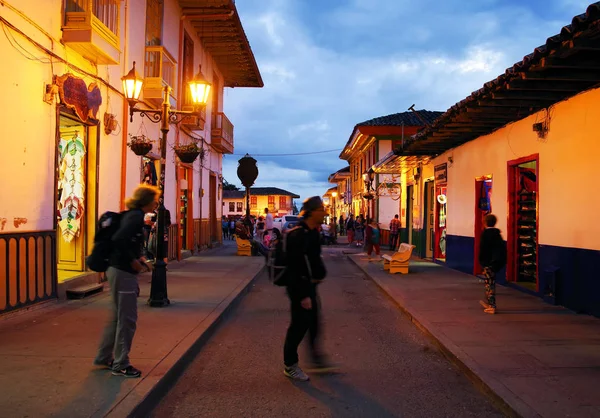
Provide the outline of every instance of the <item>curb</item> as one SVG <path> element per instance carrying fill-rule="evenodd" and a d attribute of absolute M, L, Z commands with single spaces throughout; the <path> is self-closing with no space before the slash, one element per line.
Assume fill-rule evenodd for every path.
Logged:
<path fill-rule="evenodd" d="M 406 307 L 406 302 L 399 297 L 394 297 L 388 286 L 370 275 L 368 271 L 351 257 L 347 257 L 373 282 L 377 285 L 380 289 L 408 318 L 419 330 L 431 340 L 444 356 L 460 369 L 475 385 L 481 391 L 499 408 L 500 412 L 511 418 L 534 417 L 540 417 L 540 415 L 487 372 L 479 369 L 475 363 L 457 346 L 444 336 L 435 334 L 431 329 L 435 328 L 427 320 L 420 318 Z"/>
<path fill-rule="evenodd" d="M 222 322 L 226 319 L 227 315 L 233 311 L 263 271 L 263 267 L 251 278 L 241 283 L 209 315 L 162 359 L 141 382 L 137 385 L 116 405 L 106 413 L 104 417 L 128 417 L 133 418 L 150 416 L 152 411 L 161 401 L 216 331 Z M 92 416 L 102 416 L 96 414 Z"/>

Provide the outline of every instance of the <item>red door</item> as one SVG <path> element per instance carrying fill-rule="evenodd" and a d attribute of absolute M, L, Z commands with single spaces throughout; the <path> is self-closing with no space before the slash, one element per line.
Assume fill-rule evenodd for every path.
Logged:
<path fill-rule="evenodd" d="M 492 183 L 492 179 L 483 178 L 475 180 L 475 200 L 474 245 L 474 275 L 482 274 L 483 270 L 479 263 L 479 249 L 482 231 L 485 229 L 484 220 L 485 216 L 492 211 L 491 203 Z"/>

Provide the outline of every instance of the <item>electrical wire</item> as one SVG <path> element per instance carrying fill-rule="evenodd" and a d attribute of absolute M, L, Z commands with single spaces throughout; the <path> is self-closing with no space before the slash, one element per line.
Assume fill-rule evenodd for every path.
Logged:
<path fill-rule="evenodd" d="M 265 157 L 286 156 L 295 156 L 310 155 L 326 153 L 333 152 L 340 152 L 343 150 L 341 149 L 332 149 L 330 150 L 316 151 L 312 152 L 294 153 L 271 154 L 251 154 L 251 156 L 256 157 Z M 242 156 L 246 155 L 246 153 L 234 153 L 233 156 Z"/>

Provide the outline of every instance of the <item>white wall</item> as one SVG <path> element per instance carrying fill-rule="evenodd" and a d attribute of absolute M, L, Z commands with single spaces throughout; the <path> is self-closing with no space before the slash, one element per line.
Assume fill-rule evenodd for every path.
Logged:
<path fill-rule="evenodd" d="M 543 119 L 545 115 L 544 111 L 507 126 L 493 133 L 449 151 L 433 161 L 433 165 L 448 161 L 448 157 L 452 156 L 454 163 L 448 165 L 448 201 L 447 226 L 449 235 L 473 236 L 474 228 L 475 178 L 484 175 L 493 175 L 492 210 L 498 217 L 498 226 L 505 234 L 507 226 L 507 161 L 539 153 L 539 222 L 538 231 L 540 244 L 600 250 L 600 225 L 592 220 L 596 209 L 600 207 L 600 197 L 594 185 L 595 169 L 600 151 L 600 89 L 595 89 L 555 105 L 551 111 L 550 131 L 545 139 L 540 139 L 532 129 L 532 124 Z"/>

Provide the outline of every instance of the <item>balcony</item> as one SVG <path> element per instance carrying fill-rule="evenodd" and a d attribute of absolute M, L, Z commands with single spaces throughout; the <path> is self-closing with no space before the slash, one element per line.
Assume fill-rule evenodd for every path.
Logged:
<path fill-rule="evenodd" d="M 165 86 L 170 86 L 171 90 L 170 101 L 172 106 L 176 106 L 176 62 L 172 55 L 162 46 L 147 46 L 145 50 L 144 76 L 143 93 L 143 99 L 157 106 L 161 105 L 163 101 L 163 90 Z"/>
<path fill-rule="evenodd" d="M 211 138 L 212 146 L 219 152 L 226 154 L 232 154 L 234 147 L 234 137 L 233 133 L 234 127 L 225 114 L 221 112 L 218 112 L 213 115 L 213 120 L 211 134 Z"/>
<path fill-rule="evenodd" d="M 84 57 L 94 63 L 106 65 L 114 65 L 120 63 L 119 35 L 118 37 L 120 0 L 66 0 L 65 4 L 64 23 L 62 28 L 63 34 L 62 41 Z"/>

